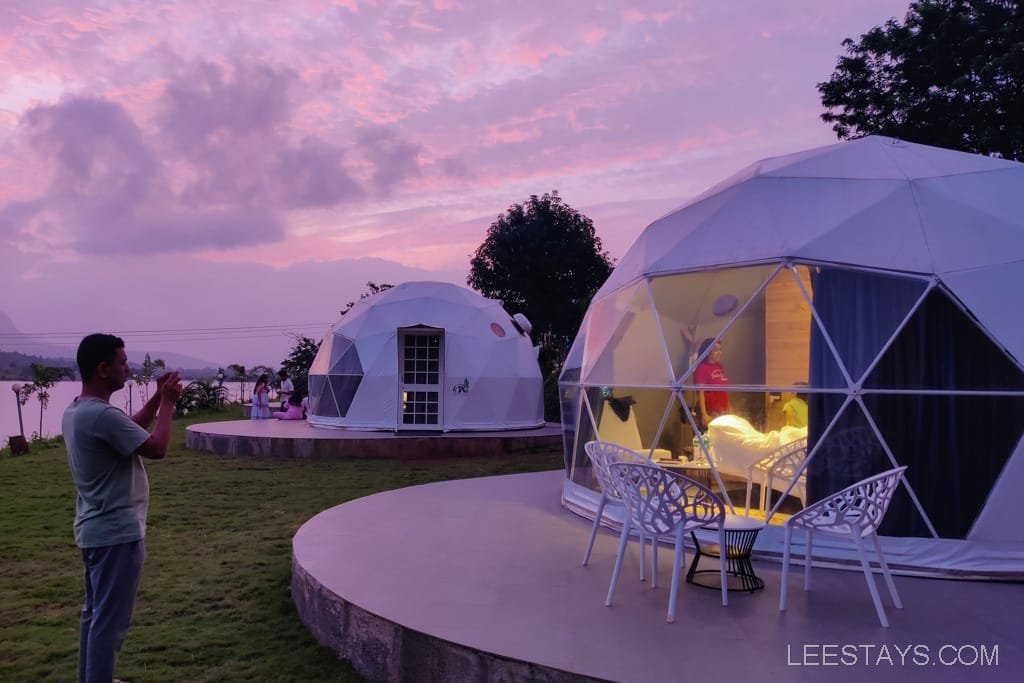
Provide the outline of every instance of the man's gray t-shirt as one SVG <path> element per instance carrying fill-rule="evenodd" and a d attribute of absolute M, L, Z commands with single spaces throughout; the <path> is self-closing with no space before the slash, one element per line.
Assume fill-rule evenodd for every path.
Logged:
<path fill-rule="evenodd" d="M 149 433 L 130 419 L 125 413 L 108 402 L 94 397 L 79 397 L 67 408 L 63 416 L 62 427 L 72 477 L 78 492 L 74 525 L 76 545 L 83 548 L 100 547 L 136 541 L 144 538 L 148 508 L 149 490 L 148 479 L 141 458 L 134 453 L 149 437 Z"/>

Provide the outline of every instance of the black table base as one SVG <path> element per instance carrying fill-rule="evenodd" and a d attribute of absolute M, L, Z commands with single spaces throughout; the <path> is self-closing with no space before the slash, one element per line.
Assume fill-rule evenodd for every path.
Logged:
<path fill-rule="evenodd" d="M 726 547 L 726 572 L 729 590 L 736 590 L 748 592 L 755 592 L 764 588 L 764 581 L 755 575 L 749 556 L 760 529 L 731 530 L 725 529 Z M 706 556 L 717 559 L 721 556 L 719 544 L 702 544 L 695 533 L 690 532 L 695 548 L 695 554 L 686 576 L 686 582 L 706 588 L 721 589 L 720 583 L 711 583 L 709 575 L 720 577 L 720 568 L 699 570 L 697 568 L 701 558 Z"/>

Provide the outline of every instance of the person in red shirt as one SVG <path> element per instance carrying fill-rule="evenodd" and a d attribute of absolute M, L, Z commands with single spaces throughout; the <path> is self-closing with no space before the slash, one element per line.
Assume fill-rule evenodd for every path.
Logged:
<path fill-rule="evenodd" d="M 696 368 L 694 374 L 694 383 L 700 385 L 729 385 L 729 381 L 721 364 L 722 352 L 722 342 L 714 343 L 714 339 L 708 338 L 701 343 L 698 356 L 703 356 L 706 351 L 711 348 L 710 352 Z M 698 390 L 698 402 L 702 425 L 706 428 L 707 424 L 716 417 L 730 412 L 728 393 L 723 391 L 702 390 Z"/>

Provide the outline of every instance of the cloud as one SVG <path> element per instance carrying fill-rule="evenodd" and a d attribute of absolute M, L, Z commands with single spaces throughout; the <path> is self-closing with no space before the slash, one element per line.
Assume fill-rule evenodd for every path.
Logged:
<path fill-rule="evenodd" d="M 374 254 L 421 264 L 462 261 L 471 226 L 451 238 L 449 227 L 484 215 L 475 235 L 508 203 L 556 187 L 580 210 L 604 201 L 684 199 L 757 157 L 832 141 L 832 134 L 816 117 L 820 108 L 814 83 L 824 80 L 841 52 L 840 41 L 905 10 L 905 0 L 836 0 L 824 9 L 812 0 L 793 0 L 784 7 L 671 0 L 586 5 L 518 3 L 305 1 L 244 7 L 236 3 L 149 3 L 137 0 L 104 6 L 12 0 L 0 32 L 0 238 L 15 249 L 32 254 L 173 249 L 224 259 L 273 261 Z"/>
<path fill-rule="evenodd" d="M 359 184 L 348 175 L 341 163 L 343 154 L 342 149 L 310 136 L 297 145 L 279 150 L 275 156 L 272 175 L 276 178 L 276 193 L 278 203 L 288 208 L 332 206 L 341 202 L 361 197 L 364 193 Z"/>
<path fill-rule="evenodd" d="M 298 84 L 294 71 L 258 64 L 236 63 L 230 71 L 216 64 L 200 63 L 184 71 L 168 84 L 161 99 L 159 119 L 161 130 L 167 133 L 174 151 L 189 162 L 197 179 L 184 190 L 183 197 L 190 205 L 240 205 L 274 209 L 325 207 L 361 197 L 363 192 L 344 166 L 344 150 L 315 136 L 307 136 L 295 144 L 289 139 L 292 108 L 288 93 Z"/>
<path fill-rule="evenodd" d="M 404 140 L 393 130 L 385 127 L 377 127 L 364 131 L 359 138 L 358 145 L 368 160 L 373 165 L 372 184 L 381 193 L 387 195 L 399 183 L 407 178 L 419 175 L 420 171 L 418 162 L 421 146 Z"/>
<path fill-rule="evenodd" d="M 172 191 L 164 169 L 153 146 L 147 143 L 141 130 L 120 104 L 94 98 L 72 98 L 55 105 L 38 106 L 28 111 L 22 120 L 30 145 L 51 172 L 51 185 L 42 195 L 31 200 L 9 203 L 0 214 L 0 223 L 5 233 L 26 236 L 81 253 L 144 253 L 156 250 L 177 252 L 269 242 L 284 238 L 283 222 L 273 214 L 265 215 L 242 206 L 184 207 Z"/>
<path fill-rule="evenodd" d="M 347 147 L 315 134 L 295 135 L 291 93 L 302 88 L 294 71 L 258 64 L 221 65 L 202 62 L 179 68 L 159 94 L 153 128 L 145 132 L 122 104 L 96 97 L 72 97 L 51 105 L 38 105 L 28 110 L 20 120 L 31 157 L 50 175 L 49 187 L 37 197 L 21 197 L 0 207 L 0 233 L 8 239 L 37 240 L 77 253 L 142 253 L 154 250 L 185 252 L 250 247 L 284 240 L 287 212 L 300 209 L 328 209 L 374 195 L 390 196 L 403 181 L 420 175 L 420 147 L 389 126 L 370 126 L 352 134 Z M 447 173 L 465 170 L 453 162 L 442 166 Z"/>
<path fill-rule="evenodd" d="M 59 105 L 37 107 L 29 110 L 24 119 L 32 144 L 55 163 L 52 191 L 59 198 L 71 201 L 89 201 L 101 204 L 127 204 L 136 199 L 148 199 L 158 172 L 158 165 L 151 151 L 144 142 L 139 129 L 120 105 L 98 99 L 83 98 L 69 100 Z"/>
<path fill-rule="evenodd" d="M 276 69 L 264 64 L 235 63 L 231 73 L 216 63 L 203 62 L 194 65 L 181 73 L 165 87 L 161 103 L 161 130 L 169 134 L 181 152 L 187 156 L 221 148 L 226 141 L 236 137 L 244 138 L 253 135 L 277 135 L 276 127 L 287 121 L 290 107 L 287 93 L 295 78 L 294 72 L 284 69 Z"/>

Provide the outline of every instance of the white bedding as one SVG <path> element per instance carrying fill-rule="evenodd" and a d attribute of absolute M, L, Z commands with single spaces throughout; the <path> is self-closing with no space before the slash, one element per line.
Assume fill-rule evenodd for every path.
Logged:
<path fill-rule="evenodd" d="M 746 419 L 733 415 L 724 415 L 716 418 L 708 424 L 708 434 L 712 447 L 711 456 L 717 469 L 720 473 L 746 478 L 749 467 L 766 455 L 783 445 L 807 436 L 807 429 L 787 426 L 765 433 L 758 431 Z"/>

